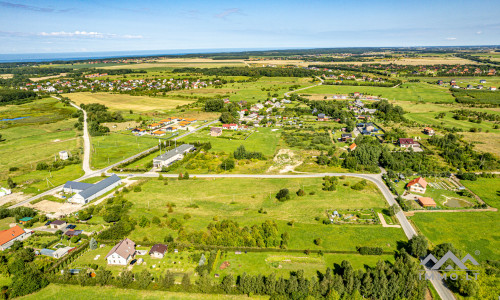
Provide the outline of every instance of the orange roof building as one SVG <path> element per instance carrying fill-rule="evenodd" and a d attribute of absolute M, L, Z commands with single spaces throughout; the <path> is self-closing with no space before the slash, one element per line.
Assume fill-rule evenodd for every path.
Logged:
<path fill-rule="evenodd" d="M 411 192 L 424 193 L 425 193 L 426 189 L 427 183 L 424 178 L 420 177 L 419 177 L 410 181 L 406 186 Z"/>
<path fill-rule="evenodd" d="M 5 250 L 11 247 L 15 240 L 21 240 L 21 241 L 25 239 L 31 235 L 32 231 L 26 231 L 22 228 L 17 225 L 15 226 L 5 230 L 0 231 L 0 250 Z"/>
<path fill-rule="evenodd" d="M 357 145 L 354 143 L 349 146 L 349 151 L 354 151 L 356 149 Z"/>
<path fill-rule="evenodd" d="M 436 203 L 435 202 L 432 198 L 428 197 L 418 197 L 418 201 L 422 207 L 436 207 Z"/>

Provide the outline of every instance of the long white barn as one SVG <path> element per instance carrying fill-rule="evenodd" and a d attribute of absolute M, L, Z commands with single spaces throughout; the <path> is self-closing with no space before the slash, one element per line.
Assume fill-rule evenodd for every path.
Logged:
<path fill-rule="evenodd" d="M 87 188 L 82 190 L 68 200 L 72 203 L 83 204 L 87 204 L 92 200 L 110 191 L 121 184 L 121 178 L 114 174 L 113 175 L 95 184 L 93 184 Z"/>

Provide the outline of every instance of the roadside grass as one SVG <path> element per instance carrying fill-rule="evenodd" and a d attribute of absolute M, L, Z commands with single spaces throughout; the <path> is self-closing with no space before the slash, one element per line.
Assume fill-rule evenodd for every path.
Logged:
<path fill-rule="evenodd" d="M 194 102 L 191 100 L 182 99 L 156 98 L 145 96 L 133 96 L 126 94 L 98 93 L 80 92 L 82 93 L 76 93 L 64 94 L 64 96 L 68 97 L 78 105 L 82 104 L 97 103 L 107 106 L 110 110 L 121 111 L 128 111 L 130 110 L 140 112 L 166 110 L 174 109 L 178 106 L 188 104 Z"/>
<path fill-rule="evenodd" d="M 79 164 L 74 164 L 66 166 L 62 169 L 55 171 L 50 172 L 46 170 L 42 171 L 32 171 L 32 172 L 13 177 L 13 181 L 19 186 L 15 188 L 14 192 L 20 190 L 26 194 L 38 194 L 42 192 L 63 184 L 67 181 L 76 179 L 84 175 L 84 173 Z"/>
<path fill-rule="evenodd" d="M 272 128 L 256 128 L 254 132 L 250 134 L 246 140 L 234 139 L 233 140 L 210 136 L 210 132 L 209 129 L 204 129 L 194 133 L 182 139 L 182 141 L 187 143 L 192 142 L 210 142 L 212 146 L 211 152 L 220 152 L 231 153 L 235 151 L 240 145 L 244 145 L 247 151 L 256 151 L 261 152 L 266 156 L 273 156 L 281 135 L 281 130 L 276 131 L 272 131 Z"/>
<path fill-rule="evenodd" d="M 468 188 L 490 206 L 497 208 L 500 208 L 500 177 L 492 178 L 483 178 L 479 177 L 476 181 L 462 180 L 460 181 L 464 186 Z"/>
<path fill-rule="evenodd" d="M 500 221 L 500 214 L 497 212 L 471 212 L 449 213 L 433 213 L 417 213 L 410 218 L 413 223 L 417 225 L 418 229 L 429 239 L 433 246 L 443 243 L 451 243 L 458 249 L 470 254 L 475 258 L 481 261 L 492 260 L 498 260 L 500 257 L 500 229 L 498 225 Z M 476 251 L 480 251 L 478 255 Z"/>
<path fill-rule="evenodd" d="M 445 88 L 424 83 L 405 83 L 396 88 L 384 87 L 353 86 L 333 85 L 324 85 L 310 88 L 303 92 L 307 94 L 347 94 L 357 92 L 378 96 L 378 95 L 389 100 L 414 101 L 435 102 L 453 102 L 455 101 L 450 92 Z"/>
<path fill-rule="evenodd" d="M 91 139 L 92 146 L 91 153 L 91 167 L 99 169 L 120 161 L 126 158 L 152 147 L 158 144 L 158 139 L 150 136 L 145 136 L 137 137 L 127 133 L 112 133 L 108 135 L 93 137 Z"/>
<path fill-rule="evenodd" d="M 192 299 L 219 300 L 264 299 L 268 299 L 268 296 L 257 296 L 253 295 L 249 297 L 246 295 L 233 295 L 211 294 L 186 293 L 180 292 L 172 292 L 145 290 L 122 289 L 114 287 L 101 287 L 97 288 L 92 286 L 88 286 L 84 287 L 77 285 L 50 284 L 50 285 L 35 293 L 20 298 L 18 299 L 28 300 L 32 299 L 37 300 L 45 300 L 61 298 L 66 299 L 82 300 L 91 299 L 118 299 L 129 300 L 134 299 L 151 300 L 160 299 L 177 300 Z"/>

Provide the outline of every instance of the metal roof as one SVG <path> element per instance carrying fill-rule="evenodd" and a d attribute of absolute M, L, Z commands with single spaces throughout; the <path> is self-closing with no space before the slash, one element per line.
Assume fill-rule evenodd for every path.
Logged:
<path fill-rule="evenodd" d="M 65 183 L 64 188 L 69 188 L 77 190 L 85 190 L 93 186 L 94 184 L 87 183 L 81 182 L 71 181 L 69 181 Z"/>
<path fill-rule="evenodd" d="M 195 145 L 188 144 L 184 144 L 180 146 L 167 152 L 153 159 L 156 160 L 165 161 L 170 159 L 176 155 L 180 153 L 182 153 L 195 147 L 193 146 Z"/>
<path fill-rule="evenodd" d="M 122 179 L 115 174 L 114 174 L 97 183 L 92 185 L 91 187 L 86 189 L 79 193 L 84 199 L 86 199 L 106 188 L 115 183 L 122 180 Z"/>

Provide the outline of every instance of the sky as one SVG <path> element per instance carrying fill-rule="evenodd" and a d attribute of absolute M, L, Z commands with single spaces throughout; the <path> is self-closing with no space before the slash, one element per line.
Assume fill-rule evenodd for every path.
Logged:
<path fill-rule="evenodd" d="M 139 1 L 119 0 L 63 0 L 44 1 L 0 0 L 0 53 L 50 53 L 148 50 L 258 48 L 265 49 L 292 48 L 361 47 L 488 45 L 500 45 L 500 20 L 498 16 L 500 1 L 480 1 L 401 0 L 393 1 L 361 0 L 349 1 L 279 0 L 223 1 L 143 0 Z"/>

